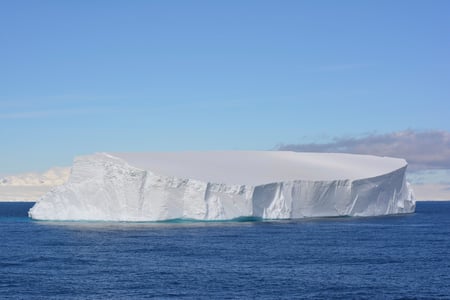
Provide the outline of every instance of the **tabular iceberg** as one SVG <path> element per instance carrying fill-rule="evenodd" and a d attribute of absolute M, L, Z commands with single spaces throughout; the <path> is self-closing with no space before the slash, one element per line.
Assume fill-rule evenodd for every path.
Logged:
<path fill-rule="evenodd" d="M 42 220 L 97 220 L 120 221 L 156 221 L 176 219 L 211 220 L 227 220 L 245 217 L 268 219 L 291 219 L 309 217 L 350 216 L 372 216 L 415 212 L 415 203 L 412 191 L 405 179 L 407 164 L 404 159 L 337 153 L 303 153 L 284 151 L 214 151 L 210 152 L 99 153 L 75 158 L 68 182 L 51 190 L 36 203 L 29 212 L 30 218 Z"/>

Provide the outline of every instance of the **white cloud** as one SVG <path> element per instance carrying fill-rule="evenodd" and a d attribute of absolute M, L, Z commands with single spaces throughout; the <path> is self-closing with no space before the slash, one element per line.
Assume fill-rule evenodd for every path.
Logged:
<path fill-rule="evenodd" d="M 61 185 L 67 181 L 70 172 L 70 168 L 60 167 L 54 167 L 43 173 L 26 173 L 4 177 L 0 178 L 0 201 L 35 201 L 55 186 Z"/>

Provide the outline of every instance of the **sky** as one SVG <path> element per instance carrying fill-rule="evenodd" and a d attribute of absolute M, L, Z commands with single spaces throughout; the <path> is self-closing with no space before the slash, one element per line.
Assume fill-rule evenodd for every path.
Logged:
<path fill-rule="evenodd" d="M 450 1 L 141 1 L 5 1 L 0 1 L 0 175 L 31 171 L 42 171 L 50 167 L 70 165 L 74 156 L 103 151 L 252 150 L 272 150 L 284 145 L 332 144 L 338 139 L 366 138 L 375 135 L 385 136 L 397 132 L 449 132 L 450 128 Z"/>

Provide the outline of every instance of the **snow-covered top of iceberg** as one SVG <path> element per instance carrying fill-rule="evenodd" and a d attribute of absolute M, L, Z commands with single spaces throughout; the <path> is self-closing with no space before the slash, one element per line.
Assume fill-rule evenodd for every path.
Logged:
<path fill-rule="evenodd" d="M 344 179 L 352 180 L 379 176 L 407 166 L 406 160 L 396 158 L 337 153 L 315 153 L 280 151 L 204 151 L 200 152 L 159 152 L 137 153 L 103 153 L 99 154 L 120 158 L 130 165 L 160 175 L 194 179 L 206 182 L 211 182 L 231 184 L 259 185 L 268 183 L 299 180 L 324 181 Z"/>

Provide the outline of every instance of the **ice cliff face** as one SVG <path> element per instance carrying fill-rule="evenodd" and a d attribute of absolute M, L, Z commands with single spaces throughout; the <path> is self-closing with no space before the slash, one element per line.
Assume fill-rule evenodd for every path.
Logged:
<path fill-rule="evenodd" d="M 224 157 L 223 167 L 225 175 L 215 172 L 213 167 L 209 167 L 212 162 L 199 167 L 205 171 L 192 170 L 193 178 L 181 177 L 180 172 L 189 172 L 182 165 L 185 161 L 194 165 L 199 161 L 204 161 L 201 154 L 177 161 L 176 167 L 167 160 L 166 167 L 156 166 L 157 172 L 151 170 L 151 161 L 155 159 L 155 165 L 168 157 L 149 156 L 150 165 L 143 166 L 142 160 L 134 166 L 130 164 L 129 155 L 113 155 L 102 153 L 76 158 L 68 182 L 61 186 L 55 188 L 42 197 L 29 212 L 30 218 L 42 220 L 101 220 L 124 221 L 155 221 L 175 219 L 216 220 L 227 220 L 243 217 L 259 217 L 265 219 L 285 219 L 309 217 L 338 216 L 368 216 L 407 213 L 415 211 L 415 204 L 411 190 L 405 180 L 406 164 L 405 160 L 354 155 L 358 165 L 346 179 L 344 161 L 352 159 L 353 155 L 340 154 L 308 154 L 285 152 L 246 152 L 239 164 L 243 169 L 235 177 L 243 183 L 233 182 L 232 166 L 226 169 L 229 164 Z M 310 178 L 294 178 L 303 174 L 308 174 L 308 170 L 297 173 L 293 172 L 289 177 L 283 178 L 283 170 L 274 168 L 279 165 L 291 164 L 295 167 L 305 166 L 304 156 L 310 162 L 309 155 L 322 163 L 318 171 L 310 170 Z M 251 178 L 243 180 L 253 172 L 244 166 L 248 157 L 258 157 L 247 167 L 262 168 Z M 374 172 L 359 170 L 367 165 L 379 167 L 388 159 L 385 167 Z M 223 152 L 210 155 L 205 153 L 204 157 L 214 159 L 227 153 Z M 273 170 L 276 175 L 273 182 L 266 182 L 270 177 L 264 177 Z M 273 153 L 277 155 L 273 164 L 265 166 L 267 159 L 272 159 Z M 361 172 L 372 176 L 366 177 L 361 176 Z M 223 182 L 217 182 L 223 176 Z M 208 182 L 207 178 L 214 178 Z"/>

